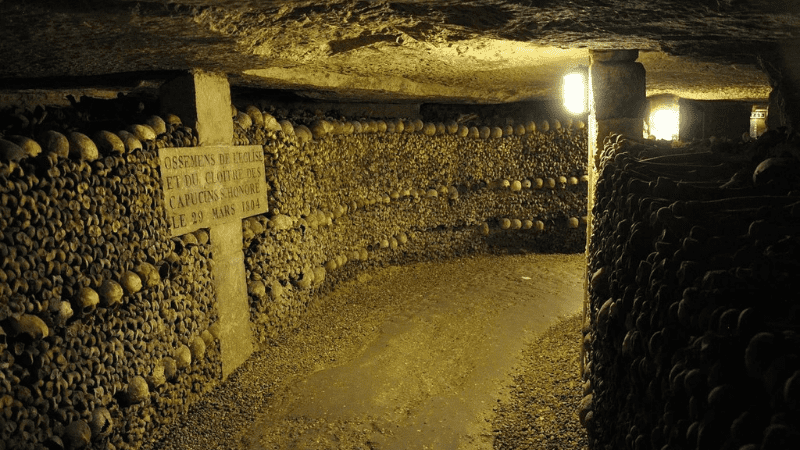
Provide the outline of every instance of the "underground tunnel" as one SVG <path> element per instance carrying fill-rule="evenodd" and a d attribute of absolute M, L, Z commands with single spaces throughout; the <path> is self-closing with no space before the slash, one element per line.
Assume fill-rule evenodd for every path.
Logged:
<path fill-rule="evenodd" d="M 235 2 L 226 0 L 34 2 L 0 1 L 0 232 L 0 449 L 357 449 L 794 449 L 800 445 L 800 307 L 797 302 L 800 210 L 798 5 L 792 1 L 668 0 L 643 4 L 619 0 L 454 2 L 430 1 Z"/>

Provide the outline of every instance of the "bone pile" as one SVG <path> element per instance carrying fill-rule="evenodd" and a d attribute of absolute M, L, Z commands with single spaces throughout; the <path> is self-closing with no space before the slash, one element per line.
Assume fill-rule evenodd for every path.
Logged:
<path fill-rule="evenodd" d="M 587 353 L 584 394 L 580 416 L 589 433 L 592 448 L 676 449 L 681 448 L 744 450 L 790 448 L 800 440 L 797 427 L 800 410 L 800 305 L 797 301 L 800 248 L 800 186 L 798 182 L 798 138 L 778 131 L 772 131 L 751 143 L 704 142 L 683 148 L 665 148 L 616 136 L 606 137 L 604 154 L 599 162 L 589 269 L 591 302 L 584 330 L 584 347 Z"/>
<path fill-rule="evenodd" d="M 0 142 L 0 257 L 0 402 L 3 406 L 0 418 L 0 448 L 139 448 L 144 440 L 158 437 L 160 428 L 174 420 L 221 378 L 221 364 L 214 322 L 216 318 L 208 233 L 203 230 L 171 240 L 165 219 L 156 147 L 197 142 L 173 115 L 166 122 L 157 116 L 118 131 L 18 130 L 31 135 L 6 134 Z"/>
<path fill-rule="evenodd" d="M 585 160 L 586 136 L 583 124 L 551 125 L 546 121 L 502 129 L 476 126 L 472 137 L 466 125 L 425 123 L 420 120 L 350 120 L 332 117 L 278 118 L 254 106 L 232 111 L 236 143 L 264 145 L 265 171 L 269 186 L 270 213 L 244 220 L 245 255 L 252 319 L 262 340 L 274 338 L 294 326 L 313 295 L 372 266 L 420 261 L 478 252 L 530 249 L 537 251 L 581 251 L 584 245 L 586 192 Z"/>
<path fill-rule="evenodd" d="M 207 228 L 172 239 L 166 218 L 158 156 L 159 148 L 197 146 L 197 134 L 174 115 L 155 116 L 143 105 L 127 116 L 109 102 L 96 112 L 89 107 L 0 112 L 0 405 L 0 448 L 135 449 L 161 438 L 169 426 L 221 380 L 221 359 L 212 271 L 214 262 Z M 231 109 L 235 144 L 258 144 L 264 148 L 270 212 L 242 220 L 247 281 L 254 332 L 262 343 L 295 329 L 309 301 L 339 283 L 373 266 L 433 260 L 476 252 L 581 251 L 584 247 L 586 204 L 586 131 L 582 124 L 531 123 L 506 128 L 427 123 L 417 120 L 346 120 L 340 117 L 276 117 L 266 110 L 251 106 Z"/>

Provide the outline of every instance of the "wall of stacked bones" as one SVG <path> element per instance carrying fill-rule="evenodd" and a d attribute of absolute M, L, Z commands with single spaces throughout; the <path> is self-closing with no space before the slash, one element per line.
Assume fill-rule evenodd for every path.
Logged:
<path fill-rule="evenodd" d="M 800 307 L 797 294 L 800 288 L 800 136 L 771 130 L 756 141 L 700 143 L 680 149 L 667 149 L 614 136 L 606 139 L 595 198 L 593 232 L 590 250 L 590 313 L 583 332 L 588 357 L 581 414 L 594 449 L 785 449 L 797 447 L 800 416 Z"/>
<path fill-rule="evenodd" d="M 154 116 L 142 105 L 129 111 L 105 105 L 96 112 L 80 104 L 95 104 L 85 99 L 71 108 L 6 109 L 0 139 L 0 395 L 0 448 L 136 448 L 163 437 L 164 430 L 222 378 L 212 275 L 213 259 L 207 229 L 172 239 L 166 221 L 158 162 L 158 148 L 197 145 L 196 133 L 173 115 Z M 443 258 L 476 252 L 541 251 L 583 251 L 585 231 L 586 185 L 585 169 L 586 133 L 582 124 L 533 122 L 506 129 L 404 120 L 346 120 L 333 114 L 278 117 L 256 107 L 232 108 L 234 143 L 263 145 L 270 212 L 243 220 L 243 244 L 254 334 L 263 343 L 295 329 L 306 306 L 318 295 L 369 267 Z"/>

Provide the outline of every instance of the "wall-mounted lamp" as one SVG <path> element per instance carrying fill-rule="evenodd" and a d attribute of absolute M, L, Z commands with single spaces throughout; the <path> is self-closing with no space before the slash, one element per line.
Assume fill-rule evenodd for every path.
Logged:
<path fill-rule="evenodd" d="M 563 100 L 565 109 L 570 113 L 574 115 L 584 114 L 587 110 L 588 104 L 587 73 L 587 68 L 581 67 L 568 73 L 563 77 L 562 92 Z"/>
<path fill-rule="evenodd" d="M 649 104 L 649 110 L 645 125 L 645 137 L 652 137 L 656 139 L 667 140 L 675 140 L 679 139 L 680 121 L 680 110 L 679 99 L 677 96 L 666 94 L 668 95 L 659 95 L 648 98 Z"/>

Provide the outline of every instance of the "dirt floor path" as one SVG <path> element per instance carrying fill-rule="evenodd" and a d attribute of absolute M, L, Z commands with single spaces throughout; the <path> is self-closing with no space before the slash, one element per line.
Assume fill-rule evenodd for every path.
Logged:
<path fill-rule="evenodd" d="M 492 449 L 495 444 L 495 409 L 513 396 L 510 390 L 525 347 L 555 323 L 581 312 L 584 255 L 572 255 L 475 256 L 439 263 L 425 263 L 379 269 L 342 285 L 313 305 L 301 329 L 279 344 L 258 352 L 227 382 L 213 392 L 163 444 L 163 448 L 231 448 L 251 450 L 282 449 Z M 568 376 L 577 380 L 577 357 L 571 370 Z M 580 341 L 576 330 L 575 345 Z"/>

